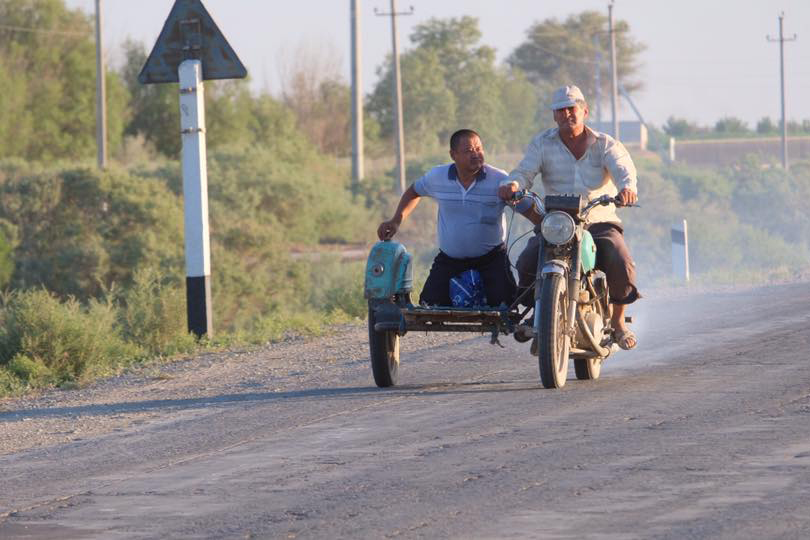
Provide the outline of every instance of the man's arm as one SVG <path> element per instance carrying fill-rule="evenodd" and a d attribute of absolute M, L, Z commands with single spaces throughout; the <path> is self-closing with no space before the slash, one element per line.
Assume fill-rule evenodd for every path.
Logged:
<path fill-rule="evenodd" d="M 542 134 L 538 134 L 531 141 L 523 158 L 514 170 L 510 173 L 508 177 L 500 182 L 498 194 L 501 199 L 507 202 L 511 201 L 512 194 L 524 187 L 527 189 L 531 189 L 535 176 L 542 170 Z"/>
<path fill-rule="evenodd" d="M 391 219 L 380 224 L 377 231 L 380 240 L 390 240 L 396 233 L 400 225 L 416 207 L 420 201 L 421 197 L 415 190 L 412 184 L 403 194 L 400 200 L 394 215 Z"/>
<path fill-rule="evenodd" d="M 609 140 L 605 149 L 604 158 L 605 165 L 610 173 L 614 183 L 619 191 L 618 195 L 624 205 L 634 204 L 638 201 L 637 190 L 637 172 L 635 166 L 629 153 L 621 142 L 613 140 Z"/>
<path fill-rule="evenodd" d="M 518 209 L 519 214 L 520 213 L 535 225 L 539 225 L 542 220 L 542 215 L 538 212 L 533 204 L 527 209 L 523 210 Z"/>

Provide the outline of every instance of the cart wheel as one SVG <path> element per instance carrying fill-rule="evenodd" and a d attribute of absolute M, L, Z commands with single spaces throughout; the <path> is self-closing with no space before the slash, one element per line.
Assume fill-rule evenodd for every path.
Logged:
<path fill-rule="evenodd" d="M 374 330 L 376 320 L 374 308 L 370 304 L 368 317 L 370 356 L 373 375 L 377 387 L 390 387 L 396 385 L 399 365 L 399 337 L 395 331 L 378 332 Z"/>

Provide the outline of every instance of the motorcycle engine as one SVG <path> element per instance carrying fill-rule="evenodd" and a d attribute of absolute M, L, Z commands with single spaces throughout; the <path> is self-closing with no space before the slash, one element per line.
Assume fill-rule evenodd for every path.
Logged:
<path fill-rule="evenodd" d="M 588 309 L 584 316 L 584 320 L 586 325 L 596 340 L 601 343 L 603 339 L 603 334 L 604 326 L 602 318 L 595 311 Z M 577 325 L 577 342 L 587 346 L 589 342 Z"/>

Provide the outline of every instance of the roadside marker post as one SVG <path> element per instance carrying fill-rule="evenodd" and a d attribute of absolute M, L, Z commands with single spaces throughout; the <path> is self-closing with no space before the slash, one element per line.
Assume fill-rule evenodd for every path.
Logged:
<path fill-rule="evenodd" d="M 182 157 L 186 270 L 186 286 L 188 329 L 199 337 L 213 335 L 211 291 L 211 276 L 208 208 L 207 169 L 203 80 L 239 78 L 246 77 L 247 71 L 205 8 L 200 0 L 176 0 L 153 49 L 139 75 L 140 84 L 179 83 L 180 129 L 182 144 Z"/>
<path fill-rule="evenodd" d="M 689 270 L 688 241 L 688 234 L 687 221 L 684 219 L 683 221 L 674 225 L 671 230 L 672 254 L 672 262 L 673 276 L 678 279 L 688 283 L 690 279 Z"/>

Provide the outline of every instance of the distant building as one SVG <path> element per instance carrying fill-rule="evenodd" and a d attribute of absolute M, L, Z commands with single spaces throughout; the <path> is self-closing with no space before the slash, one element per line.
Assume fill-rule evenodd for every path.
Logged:
<path fill-rule="evenodd" d="M 746 138 L 709 139 L 687 140 L 676 139 L 672 146 L 670 159 L 682 163 L 703 166 L 724 166 L 736 164 L 746 156 L 753 155 L 766 162 L 778 162 L 781 158 L 781 137 L 769 137 L 753 138 Z M 810 158 L 810 136 L 789 136 L 787 140 L 789 161 L 796 160 L 802 160 Z"/>
<path fill-rule="evenodd" d="M 646 125 L 638 121 L 621 121 L 619 124 L 620 137 L 621 142 L 627 145 L 638 147 L 642 150 L 646 150 L 648 142 L 648 133 Z M 588 126 L 597 131 L 603 132 L 613 136 L 613 127 L 612 122 L 594 122 L 587 122 Z"/>

